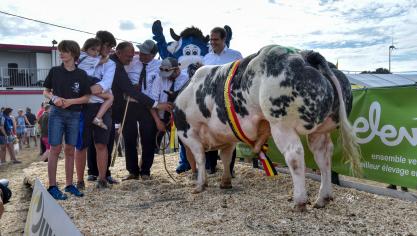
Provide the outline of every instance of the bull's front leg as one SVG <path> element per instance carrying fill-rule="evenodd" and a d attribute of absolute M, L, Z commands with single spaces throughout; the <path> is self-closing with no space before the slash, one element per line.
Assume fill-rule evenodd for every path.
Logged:
<path fill-rule="evenodd" d="M 236 146 L 235 144 L 234 144 L 220 150 L 220 157 L 222 161 L 223 165 L 223 172 L 221 180 L 220 188 L 223 189 L 228 189 L 232 188 L 230 166 L 233 153 L 234 150 Z"/>
<path fill-rule="evenodd" d="M 294 206 L 296 211 L 306 211 L 307 197 L 305 186 L 305 173 L 304 150 L 301 141 L 298 135 L 294 129 L 286 127 L 283 125 L 275 124 L 271 126 L 272 135 L 275 143 L 280 151 L 284 156 L 292 177 L 294 190 L 293 195 L 295 206 Z"/>

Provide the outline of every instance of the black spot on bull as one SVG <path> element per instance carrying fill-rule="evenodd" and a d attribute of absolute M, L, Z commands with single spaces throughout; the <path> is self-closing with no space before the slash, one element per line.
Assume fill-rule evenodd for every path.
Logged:
<path fill-rule="evenodd" d="M 289 87 L 293 89 L 290 95 L 283 95 L 276 98 L 270 98 L 270 101 L 273 106 L 270 111 L 270 115 L 276 118 L 287 115 L 287 109 L 297 96 L 302 98 L 303 104 L 298 107 L 299 117 L 306 122 L 305 127 L 307 129 L 312 129 L 317 124 L 323 122 L 324 118 L 330 114 L 334 99 L 333 91 L 330 82 L 316 69 L 310 66 L 300 57 L 290 57 L 282 58 L 283 62 L 276 61 L 277 64 L 287 65 L 284 69 L 285 79 L 280 83 L 280 87 Z"/>
<path fill-rule="evenodd" d="M 286 60 L 288 56 L 288 53 L 280 48 L 281 47 L 276 47 L 271 50 L 265 55 L 264 60 L 261 64 L 261 69 L 266 72 L 267 76 L 272 76 L 277 77 L 286 67 Z"/>
<path fill-rule="evenodd" d="M 190 128 L 190 124 L 187 122 L 186 118 L 186 114 L 182 110 L 177 107 L 175 107 L 173 111 L 174 115 L 174 120 L 177 130 L 185 132 L 184 133 L 184 137 L 187 138 L 187 132 Z"/>
<path fill-rule="evenodd" d="M 204 101 L 207 96 L 211 96 L 214 100 L 217 106 L 216 110 L 219 119 L 222 123 L 226 124 L 228 120 L 227 112 L 225 107 L 224 98 L 224 89 L 228 73 L 231 69 L 231 65 L 227 65 L 227 73 L 220 73 L 219 68 L 221 66 L 213 67 L 211 72 L 206 77 L 203 82 L 196 91 L 196 102 L 198 105 L 200 110 L 205 118 L 209 118 L 211 114 Z M 234 77 L 231 83 L 231 92 L 232 100 L 236 113 L 243 117 L 250 114 L 245 106 L 247 102 L 243 95 L 244 92 L 248 93 L 253 83 L 253 79 L 255 75 L 255 71 L 249 68 L 247 69 L 249 62 L 259 54 L 253 54 L 241 60 L 241 62 L 237 69 Z"/>

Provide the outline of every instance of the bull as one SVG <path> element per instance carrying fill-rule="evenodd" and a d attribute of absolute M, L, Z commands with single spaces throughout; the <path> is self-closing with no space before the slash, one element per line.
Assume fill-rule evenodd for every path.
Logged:
<path fill-rule="evenodd" d="M 344 156 L 351 164 L 352 169 L 360 174 L 360 151 L 347 116 L 352 106 L 352 94 L 349 82 L 342 72 L 334 68 L 330 68 L 329 64 L 323 56 L 313 51 L 302 51 L 277 45 L 270 45 L 241 60 L 237 67 L 234 63 L 217 66 L 205 66 L 198 69 L 188 85 L 179 95 L 175 101 L 174 118 L 179 137 L 186 147 L 187 157 L 192 165 L 197 166 L 198 172 L 196 187 L 192 192 L 201 193 L 207 185 L 207 179 L 205 167 L 205 151 L 218 150 L 224 167 L 220 187 L 231 188 L 231 174 L 229 168 L 233 151 L 239 139 L 230 124 L 230 117 L 227 109 L 225 87 L 231 69 L 235 65 L 235 74 L 229 85 L 231 102 L 242 131 L 252 142 L 253 153 L 259 153 L 263 145 L 271 135 L 278 149 L 284 156 L 293 180 L 293 198 L 296 209 L 302 211 L 306 209 L 307 197 L 305 186 L 305 172 L 304 149 L 299 137 L 306 134 L 308 145 L 320 170 L 321 182 L 319 193 L 314 205 L 318 208 L 324 207 L 333 197 L 331 182 L 331 159 L 333 148 L 330 132 L 340 126 Z"/>

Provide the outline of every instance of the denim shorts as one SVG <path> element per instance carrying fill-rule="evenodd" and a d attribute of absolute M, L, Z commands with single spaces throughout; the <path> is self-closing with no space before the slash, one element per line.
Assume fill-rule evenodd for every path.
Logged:
<path fill-rule="evenodd" d="M 0 145 L 3 145 L 13 143 L 14 137 L 11 135 L 7 136 L 0 136 Z"/>
<path fill-rule="evenodd" d="M 62 144 L 62 137 L 65 136 L 65 144 L 67 144 L 75 146 L 77 142 L 78 133 L 79 129 L 79 123 L 80 111 L 73 111 L 52 106 L 49 116 L 48 123 L 48 141 L 51 146 L 56 146 Z"/>

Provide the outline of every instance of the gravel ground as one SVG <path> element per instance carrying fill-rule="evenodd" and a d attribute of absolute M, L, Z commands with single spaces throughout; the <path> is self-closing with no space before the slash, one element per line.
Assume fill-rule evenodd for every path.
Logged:
<path fill-rule="evenodd" d="M 208 178 L 209 186 L 202 194 L 192 194 L 193 184 L 188 173 L 179 175 L 172 173 L 178 183 L 173 182 L 164 170 L 161 156 L 156 156 L 150 181 L 130 180 L 105 190 L 97 190 L 94 183 L 87 183 L 86 196 L 82 198 L 71 197 L 66 201 L 58 201 L 84 235 L 186 235 L 209 234 L 246 235 L 260 234 L 265 235 L 417 235 L 417 204 L 349 189 L 335 187 L 335 200 L 323 209 L 316 209 L 309 205 L 307 212 L 301 213 L 292 211 L 292 202 L 289 201 L 292 189 L 291 177 L 282 173 L 275 177 L 266 177 L 262 171 L 254 169 L 249 164 L 241 163 L 236 164 L 236 178 L 232 179 L 233 190 L 219 190 L 219 182 L 221 170 Z M 1 221 L 0 230 L 4 235 L 22 232 L 28 207 L 27 192 L 24 187 L 19 187 L 13 202 L 6 206 L 6 213 Z M 35 162 L 24 170 L 24 176 L 31 182 L 37 177 L 47 186 L 46 163 Z M 119 179 L 126 175 L 124 158 L 119 158 L 112 170 L 113 176 Z M 320 184 L 307 178 L 307 187 L 309 191 L 309 201 L 314 202 Z M 177 155 L 167 155 L 168 170 L 174 170 L 178 159 Z M 59 161 L 58 182 L 62 188 L 64 183 L 63 161 Z M 24 180 L 21 176 L 11 180 L 12 185 Z"/>

